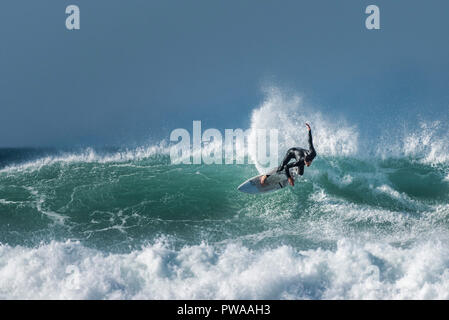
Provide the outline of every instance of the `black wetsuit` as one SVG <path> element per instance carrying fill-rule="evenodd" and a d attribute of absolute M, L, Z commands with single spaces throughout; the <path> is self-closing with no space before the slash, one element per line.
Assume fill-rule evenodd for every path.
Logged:
<path fill-rule="evenodd" d="M 289 169 L 293 167 L 299 167 L 298 174 L 302 176 L 304 172 L 305 160 L 310 161 L 316 156 L 316 153 L 313 145 L 311 131 L 308 131 L 308 138 L 309 150 L 294 147 L 289 149 L 286 154 L 280 166 L 278 167 L 277 172 L 284 170 L 287 177 L 289 178 L 291 177 Z M 290 159 L 295 159 L 295 162 L 289 163 Z"/>

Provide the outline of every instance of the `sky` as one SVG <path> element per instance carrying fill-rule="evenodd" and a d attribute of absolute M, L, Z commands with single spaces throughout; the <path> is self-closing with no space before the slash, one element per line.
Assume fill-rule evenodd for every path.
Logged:
<path fill-rule="evenodd" d="M 321 111 L 343 116 L 349 120 L 360 123 L 379 122 L 411 118 L 422 113 L 433 118 L 445 117 L 449 110 L 449 2 L 445 0 L 416 1 L 358 0 L 335 1 L 269 0 L 222 1 L 212 0 L 94 0 L 1 0 L 0 8 L 0 147 L 74 146 L 101 145 L 117 146 L 139 144 L 168 137 L 171 130 L 179 127 L 190 129 L 194 120 L 202 120 L 203 127 L 226 128 L 247 128 L 251 113 L 263 100 L 263 87 L 273 86 L 302 95 L 309 105 Z M 365 8 L 373 3 L 380 8 L 380 30 L 366 30 L 365 25 Z M 65 25 L 67 5 L 79 5 L 81 17 L 81 30 L 67 30 Z"/>

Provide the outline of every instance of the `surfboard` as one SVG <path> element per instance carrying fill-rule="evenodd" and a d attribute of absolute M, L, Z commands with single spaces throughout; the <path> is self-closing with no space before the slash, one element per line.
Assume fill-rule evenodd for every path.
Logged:
<path fill-rule="evenodd" d="M 281 189 L 289 185 L 287 176 L 286 176 L 284 171 L 276 173 L 277 168 L 273 168 L 270 172 L 266 173 L 270 176 L 265 180 L 264 186 L 260 184 L 260 178 L 264 175 L 259 175 L 251 178 L 242 183 L 237 189 L 242 192 L 252 194 L 257 194 L 271 192 Z M 290 168 L 290 173 L 293 179 L 296 180 L 298 173 L 298 167 Z"/>

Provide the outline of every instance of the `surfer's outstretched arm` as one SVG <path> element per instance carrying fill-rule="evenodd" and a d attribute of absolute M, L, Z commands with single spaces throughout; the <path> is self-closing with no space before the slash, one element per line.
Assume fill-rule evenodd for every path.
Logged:
<path fill-rule="evenodd" d="M 311 131 L 311 128 L 309 124 L 307 122 L 306 125 L 308 132 L 308 144 L 309 148 L 308 153 L 309 155 L 313 155 L 313 158 L 316 154 L 316 152 L 314 148 L 313 143 Z"/>
<path fill-rule="evenodd" d="M 315 152 L 315 150 L 313 144 L 311 130 L 309 130 L 308 133 L 308 138 L 309 152 Z"/>

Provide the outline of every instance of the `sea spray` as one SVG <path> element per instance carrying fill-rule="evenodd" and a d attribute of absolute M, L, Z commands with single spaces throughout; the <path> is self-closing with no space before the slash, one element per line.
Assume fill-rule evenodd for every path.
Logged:
<path fill-rule="evenodd" d="M 358 134 L 356 126 L 350 126 L 343 120 L 336 122 L 327 118 L 314 108 L 305 105 L 301 96 L 295 95 L 292 96 L 288 95 L 278 88 L 274 87 L 266 88 L 266 95 L 264 100 L 260 106 L 254 110 L 251 116 L 251 124 L 250 128 L 251 132 L 249 138 L 251 148 L 249 156 L 253 159 L 259 172 L 262 173 L 277 165 L 279 163 L 270 163 L 268 167 L 259 165 L 258 155 L 254 147 L 256 145 L 255 138 L 258 129 L 276 129 L 278 132 L 278 158 L 282 159 L 288 149 L 292 147 L 307 147 L 307 133 L 305 125 L 306 122 L 311 123 L 314 142 L 314 145 L 319 155 L 333 155 L 348 156 L 355 155 L 358 151 Z"/>

